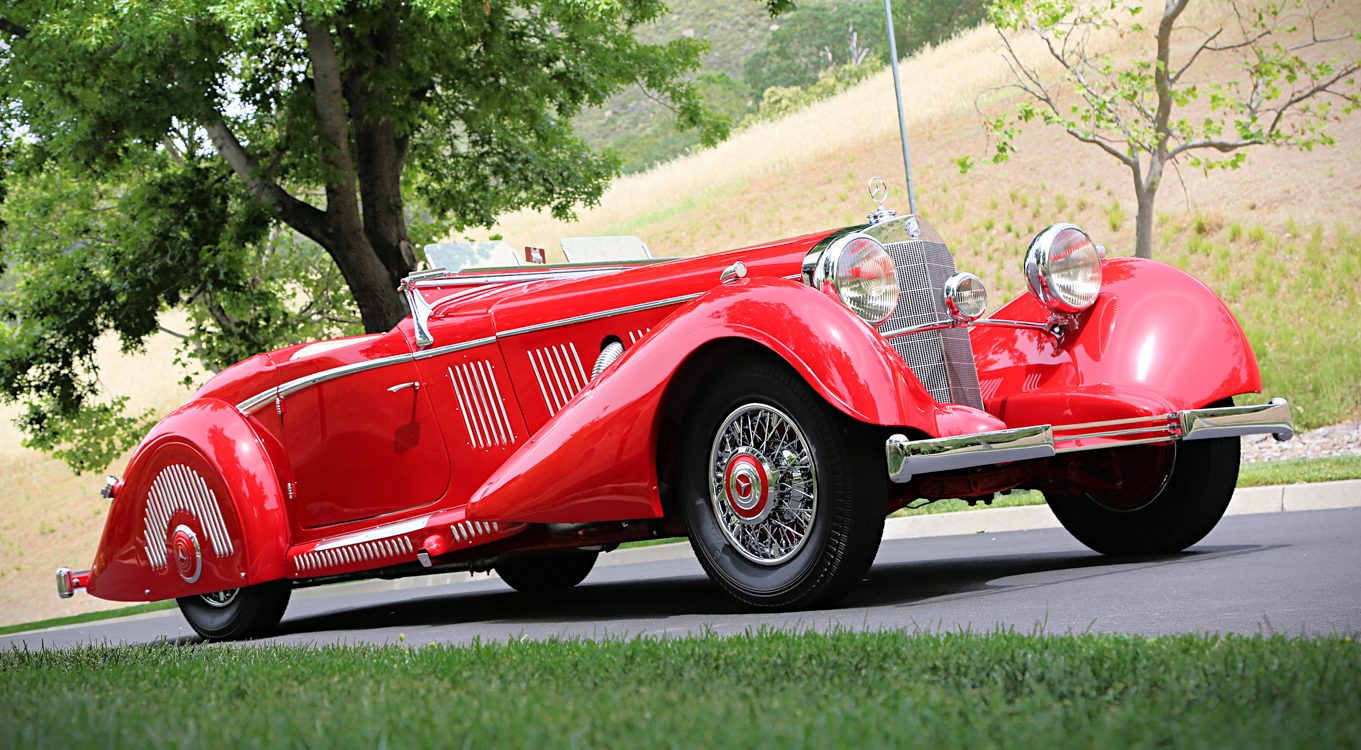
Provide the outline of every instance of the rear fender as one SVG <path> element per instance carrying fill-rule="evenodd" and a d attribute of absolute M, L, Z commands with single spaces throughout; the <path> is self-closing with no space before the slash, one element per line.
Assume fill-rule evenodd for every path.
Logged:
<path fill-rule="evenodd" d="M 546 523 L 572 523 L 662 517 L 656 460 L 659 416 L 669 385 L 696 352 L 723 340 L 751 342 L 783 359 L 830 404 L 857 421 L 937 433 L 937 416 L 949 412 L 936 404 L 888 343 L 839 303 L 802 283 L 777 278 L 756 278 L 720 286 L 676 311 L 579 393 L 488 479 L 470 501 L 470 519 Z"/>
<path fill-rule="evenodd" d="M 1031 330 L 986 326 L 975 327 L 972 339 L 986 410 L 1013 426 L 1083 422 L 1200 408 L 1240 394 L 1258 392 L 1263 388 L 1255 356 L 1238 322 L 1220 299 L 1198 280 L 1171 266 L 1142 259 L 1124 258 L 1103 261 L 1103 289 L 1094 307 L 1083 315 L 1080 326 L 1057 345 L 1051 335 Z M 1043 322 L 1048 312 L 1029 294 L 1009 303 L 990 317 Z"/>
<path fill-rule="evenodd" d="M 99 598 L 128 601 L 160 600 L 223 590 L 282 578 L 289 537 L 285 506 L 271 456 L 280 455 L 267 432 L 255 430 L 248 419 L 228 403 L 212 398 L 193 401 L 161 421 L 139 446 L 115 495 L 96 556 L 87 590 Z"/>

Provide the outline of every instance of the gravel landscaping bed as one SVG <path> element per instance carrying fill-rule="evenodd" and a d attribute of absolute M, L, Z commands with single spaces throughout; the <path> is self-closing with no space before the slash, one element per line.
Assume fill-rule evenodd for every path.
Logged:
<path fill-rule="evenodd" d="M 1345 422 L 1300 433 L 1289 441 L 1279 442 L 1267 435 L 1245 437 L 1242 441 L 1242 459 L 1247 462 L 1271 461 L 1351 455 L 1361 454 L 1361 421 Z"/>

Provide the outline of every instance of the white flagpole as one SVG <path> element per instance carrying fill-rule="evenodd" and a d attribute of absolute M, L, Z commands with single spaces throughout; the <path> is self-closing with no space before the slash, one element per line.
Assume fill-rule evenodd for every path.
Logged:
<path fill-rule="evenodd" d="M 908 194 L 909 212 L 913 215 L 917 214 L 915 192 L 910 162 L 909 148 L 905 121 L 904 104 L 900 79 L 898 58 L 891 5 L 891 0 L 884 0 L 887 33 L 892 74 L 894 84 L 902 150 Z"/>

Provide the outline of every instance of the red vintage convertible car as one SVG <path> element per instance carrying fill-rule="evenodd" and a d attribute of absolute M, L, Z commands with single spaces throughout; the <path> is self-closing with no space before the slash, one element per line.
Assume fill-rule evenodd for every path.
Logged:
<path fill-rule="evenodd" d="M 630 540 L 686 535 L 712 581 L 737 600 L 754 608 L 801 608 L 829 604 L 859 582 L 876 555 L 886 514 L 916 499 L 985 499 L 1016 488 L 1041 489 L 1061 522 L 1086 546 L 1113 555 L 1163 554 L 1191 546 L 1216 526 L 1236 485 L 1241 434 L 1293 434 L 1286 401 L 1234 406 L 1233 397 L 1262 390 L 1257 363 L 1239 324 L 1213 292 L 1176 268 L 1145 260 L 1111 257 L 1073 224 L 1057 224 L 1040 232 L 1023 256 L 1028 291 L 985 318 L 986 292 L 978 277 L 957 271 L 951 252 L 928 225 L 879 207 L 864 224 L 701 257 L 422 272 L 403 282 L 413 314 L 388 333 L 306 344 L 257 355 L 217 375 L 144 438 L 121 480 L 111 477 L 103 492 L 113 504 L 91 571 L 58 570 L 57 590 L 125 601 L 176 599 L 191 626 L 208 640 L 261 636 L 278 625 L 292 588 L 365 577 L 398 577 L 453 570 L 493 570 L 523 592 L 571 587 L 587 576 L 598 554 Z"/>

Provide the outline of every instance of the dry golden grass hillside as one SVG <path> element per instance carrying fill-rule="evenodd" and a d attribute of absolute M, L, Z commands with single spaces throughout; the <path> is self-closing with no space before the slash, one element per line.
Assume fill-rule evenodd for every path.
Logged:
<path fill-rule="evenodd" d="M 1159 203 L 1161 233 L 1154 254 L 1197 273 L 1229 301 L 1253 338 L 1270 388 L 1296 397 L 1302 422 L 1311 425 L 1361 412 L 1361 170 L 1361 115 L 1334 125 L 1338 146 L 1306 153 L 1258 149 L 1241 171 L 1205 176 L 1188 171 L 1165 182 Z M 761 124 L 712 149 L 617 182 L 598 205 L 569 225 L 531 212 L 508 216 L 495 230 L 514 244 L 556 248 L 562 235 L 638 234 L 663 256 L 702 253 L 859 222 L 870 208 L 864 181 L 877 174 L 900 186 L 902 179 L 891 80 L 887 71 L 849 92 L 778 122 Z M 1063 219 L 1086 226 L 1115 253 L 1127 254 L 1133 244 L 1133 202 L 1128 176 L 1116 162 L 1052 129 L 1034 126 L 1019 139 L 1020 153 L 1006 166 L 985 165 L 962 177 L 952 162 L 961 155 L 983 155 L 986 145 L 973 107 L 980 96 L 995 102 L 989 90 L 1009 80 L 993 31 L 979 29 L 905 62 L 903 69 L 921 214 L 943 231 L 962 268 L 982 275 L 998 301 L 1020 291 L 1019 257 L 1030 237 L 1046 224 Z M 0 498 L 0 625 L 118 606 L 83 595 L 63 602 L 55 597 L 51 571 L 59 565 L 88 566 L 102 526 L 107 503 L 98 497 L 101 476 L 74 477 L 58 462 L 20 447 L 11 407 L 0 412 L 0 476 L 8 490 Z M 121 356 L 110 341 L 102 358 L 104 384 L 110 393 L 132 395 L 136 404 L 169 411 L 188 395 L 171 360 L 174 340 L 163 335 L 138 357 Z M 1348 0 L 1329 21 L 1357 29 L 1361 0 Z M 1133 53 L 1140 40 L 1111 41 L 1116 52 Z M 905 192 L 898 186 L 889 206 L 905 211 Z M 1207 79 L 1227 72 L 1208 68 L 1199 73 Z"/>
<path fill-rule="evenodd" d="M 0 625 L 110 608 L 121 605 L 81 595 L 65 601 L 56 597 L 53 571 L 59 566 L 88 568 L 105 521 L 109 502 L 99 496 L 104 474 L 73 475 L 66 465 L 43 454 L 22 447 L 20 433 L 12 423 L 20 408 L 0 406 L 0 481 L 7 489 L 0 497 L 0 605 Z M 128 395 L 132 409 L 151 408 L 165 414 L 186 400 L 191 391 L 180 383 L 185 372 L 172 363 L 177 340 L 163 332 L 152 339 L 144 352 L 133 355 L 122 354 L 112 336 L 100 342 L 101 382 L 108 393 Z M 120 459 L 108 470 L 121 475 L 125 459 Z"/>
<path fill-rule="evenodd" d="M 780 121 L 758 124 L 717 147 L 615 182 L 597 206 L 581 212 L 575 222 L 561 222 L 536 212 L 511 213 L 493 230 L 515 245 L 532 244 L 555 249 L 561 236 L 624 233 L 640 234 L 661 256 L 703 253 L 860 221 L 871 207 L 863 188 L 868 177 L 882 175 L 898 188 L 889 201 L 902 212 L 907 209 L 891 78 L 887 69 L 860 86 Z M 1037 122 L 1017 141 L 1021 152 L 1002 166 L 982 165 L 962 177 L 953 161 L 962 155 L 981 157 L 988 150 L 975 105 L 997 113 L 1010 94 L 995 89 L 1011 80 L 994 31 L 982 27 L 903 62 L 902 73 L 920 212 L 941 230 L 964 261 L 976 260 L 976 253 L 1017 247 L 1018 236 L 1002 231 L 974 232 L 980 222 L 1002 223 L 1008 215 L 1027 226 L 1064 217 L 1095 228 L 1113 252 L 1132 251 L 1134 202 L 1128 171 L 1111 158 Z M 1157 208 L 1171 222 L 1204 213 L 1270 225 L 1350 222 L 1361 214 L 1361 174 L 1351 167 L 1361 152 L 1361 117 L 1351 117 L 1331 127 L 1339 145 L 1307 152 L 1262 149 L 1253 150 L 1244 169 L 1205 176 L 1189 168 L 1165 180 Z M 1326 19 L 1330 29 L 1361 27 L 1361 0 L 1347 0 Z M 1107 47 L 1121 57 L 1151 45 L 1152 37 L 1109 39 Z M 1018 49 L 1041 70 L 1052 70 L 1034 39 L 1021 34 Z M 1231 72 L 1228 64 L 1196 68 L 1197 80 L 1215 80 Z M 1114 228 L 1107 221 L 1117 205 L 1127 218 Z M 1036 200 L 1049 207 L 1032 217 Z M 1349 55 L 1361 54 L 1361 44 L 1352 43 Z M 960 246 L 967 236 L 983 246 Z"/>

